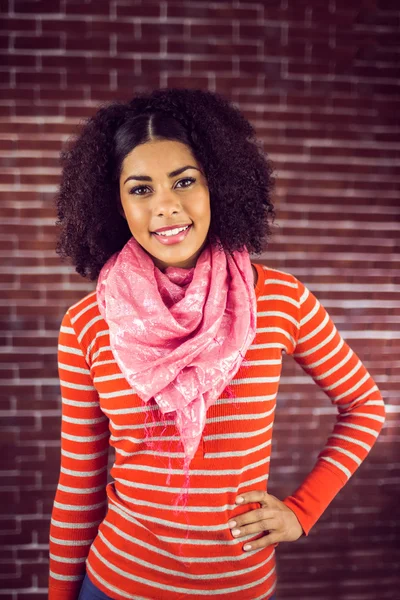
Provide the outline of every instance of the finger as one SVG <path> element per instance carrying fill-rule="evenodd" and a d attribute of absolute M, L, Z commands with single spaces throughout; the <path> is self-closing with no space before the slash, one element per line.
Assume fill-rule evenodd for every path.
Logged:
<path fill-rule="evenodd" d="M 277 545 L 279 541 L 279 534 L 272 532 L 261 537 L 255 540 L 253 540 L 244 544 L 243 549 L 246 552 L 257 550 L 273 545 Z"/>
<path fill-rule="evenodd" d="M 244 504 L 254 502 L 267 503 L 269 495 L 266 491 L 262 490 L 251 490 L 253 491 L 241 493 L 235 500 L 237 504 Z"/>
<path fill-rule="evenodd" d="M 237 525 L 231 528 L 233 537 L 237 538 L 253 534 L 276 531 L 279 525 L 276 518 L 272 517 L 261 519 L 246 525 Z"/>
<path fill-rule="evenodd" d="M 237 527 L 242 527 L 242 526 L 261 521 L 265 522 L 267 519 L 271 519 L 274 515 L 271 509 L 265 508 L 259 508 L 252 510 L 248 511 L 239 515 L 236 515 L 229 520 L 228 525 L 230 528 Z M 262 530 L 267 529 L 267 527 L 263 527 Z M 232 524 L 235 523 L 235 525 Z"/>

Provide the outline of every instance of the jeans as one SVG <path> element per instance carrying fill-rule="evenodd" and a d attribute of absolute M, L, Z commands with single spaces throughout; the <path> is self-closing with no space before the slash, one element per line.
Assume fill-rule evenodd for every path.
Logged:
<path fill-rule="evenodd" d="M 81 587 L 80 593 L 77 600 L 112 600 L 110 597 L 96 587 L 89 578 L 87 574 L 86 574 Z"/>
<path fill-rule="evenodd" d="M 82 585 L 78 599 L 79 600 L 112 600 L 111 598 L 96 587 L 89 578 L 87 574 L 86 574 L 84 579 Z M 268 600 L 276 600 L 276 596 L 275 594 Z"/>

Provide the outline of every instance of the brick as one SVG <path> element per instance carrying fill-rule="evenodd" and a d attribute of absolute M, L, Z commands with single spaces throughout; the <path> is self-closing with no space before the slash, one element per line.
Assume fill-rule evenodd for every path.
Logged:
<path fill-rule="evenodd" d="M 253 73 L 260 73 L 266 76 L 269 82 L 272 79 L 277 81 L 281 79 L 282 73 L 282 67 L 280 62 L 276 61 L 268 61 L 264 60 L 256 61 L 251 61 L 244 58 L 239 60 L 240 69 L 244 72 L 248 74 Z"/>
<path fill-rule="evenodd" d="M 11 427 L 21 429 L 35 427 L 35 418 L 32 416 L 13 415 L 7 416 L 7 415 L 2 417 L 2 426 L 7 427 Z"/>
<path fill-rule="evenodd" d="M 96 56 L 92 56 L 87 58 L 87 62 L 88 68 L 93 70 L 93 71 L 102 69 L 106 70 L 111 69 L 120 70 L 124 70 L 133 72 L 138 59 L 132 58 L 112 57 L 112 58 Z"/>
<path fill-rule="evenodd" d="M 167 17 L 179 18 L 204 19 L 219 24 L 220 19 L 222 22 L 241 20 L 252 21 L 257 20 L 261 15 L 261 8 L 255 4 L 246 6 L 245 4 L 236 6 L 233 6 L 229 3 L 216 3 L 210 4 L 206 3 L 202 4 L 185 5 L 180 2 L 174 2 L 168 1 L 166 8 L 167 10 Z"/>
<path fill-rule="evenodd" d="M 223 72 L 229 74 L 233 73 L 233 62 L 231 58 L 227 57 L 223 59 L 219 59 L 215 58 L 206 60 L 198 58 L 194 55 L 190 60 L 190 67 L 191 73 L 200 74 L 205 72 L 210 69 L 216 72 Z M 146 61 L 147 68 L 152 68 L 148 66 L 150 61 Z M 165 63 L 165 68 L 168 69 L 168 65 L 169 64 Z M 183 64 L 179 67 L 183 70 Z"/>
<path fill-rule="evenodd" d="M 37 547 L 33 548 L 18 548 L 16 552 L 16 556 L 18 560 L 27 560 L 31 562 L 31 564 L 35 564 L 35 561 L 38 561 L 37 568 L 41 565 L 39 564 L 44 563 L 45 567 L 48 562 L 48 551 L 44 549 L 39 549 Z"/>
<path fill-rule="evenodd" d="M 29 592 L 26 594 L 19 592 L 18 593 L 18 600 L 47 600 L 49 595 L 45 592 L 39 592 L 35 591 L 33 592 Z"/>
<path fill-rule="evenodd" d="M 29 36 L 25 34 L 16 34 L 14 41 L 14 45 L 15 49 L 43 50 L 47 50 L 51 49 L 60 50 L 61 48 L 61 40 L 60 36 L 50 35 L 41 35 Z"/>
<path fill-rule="evenodd" d="M 131 2 L 117 0 L 115 4 L 115 8 L 116 14 L 117 19 L 132 18 L 138 19 L 142 17 L 161 17 L 161 7 L 159 2 L 153 3 Z"/>
<path fill-rule="evenodd" d="M 53 13 L 60 13 L 60 0 L 56 0 L 50 3 L 45 0 L 37 0 L 33 1 L 25 0 L 15 0 L 13 5 L 15 13 L 36 14 Z"/>
<path fill-rule="evenodd" d="M 94 19 L 87 24 L 89 35 L 108 37 L 111 35 L 115 35 L 118 42 L 118 38 L 125 37 L 129 38 L 133 41 L 135 34 L 135 22 L 121 19 L 114 21 Z"/>
<path fill-rule="evenodd" d="M 110 76 L 109 72 L 104 72 L 100 70 L 96 72 L 67 71 L 66 76 L 66 82 L 67 88 L 77 85 L 94 86 L 103 86 L 108 88 L 110 84 Z"/>
<path fill-rule="evenodd" d="M 66 20 L 62 15 L 58 18 L 54 17 L 50 18 L 43 17 L 41 20 L 41 28 L 44 33 L 50 34 L 61 33 L 66 34 L 67 39 L 69 35 L 76 36 L 85 36 L 91 29 L 91 23 L 78 17 L 79 18 L 74 19 L 70 17 Z"/>
<path fill-rule="evenodd" d="M 15 74 L 15 79 L 17 87 L 24 86 L 28 84 L 32 85 L 43 86 L 49 85 L 53 87 L 55 86 L 61 88 L 61 73 L 52 71 L 53 72 L 35 71 L 26 71 L 18 70 Z"/>
<path fill-rule="evenodd" d="M 189 39 L 195 39 L 199 37 L 203 37 L 208 38 L 210 33 L 210 29 L 208 24 L 198 23 L 194 23 L 190 23 L 190 28 Z M 224 37 L 233 37 L 233 24 L 228 22 L 229 23 L 218 23 L 218 38 L 220 39 Z M 164 35 L 184 35 L 183 24 L 180 30 L 168 31 L 164 30 Z M 143 24 L 142 26 L 142 35 L 146 35 L 146 33 L 143 29 Z"/>
<path fill-rule="evenodd" d="M 37 23 L 36 18 L 15 18 L 11 16 L 6 14 L 2 14 L 2 21 L 5 31 L 22 32 L 35 32 L 37 27 Z"/>
<path fill-rule="evenodd" d="M 100 52 L 110 52 L 111 47 L 111 43 L 109 37 L 102 35 L 86 37 L 78 36 L 74 35 L 70 35 L 66 38 L 65 47 L 67 52 L 71 51 Z"/>
<path fill-rule="evenodd" d="M 95 16 L 110 17 L 110 3 L 106 2 L 97 2 L 94 0 L 86 0 L 84 4 L 78 0 L 68 0 L 65 6 L 66 15 L 87 15 L 91 17 Z"/>
<path fill-rule="evenodd" d="M 377 0 L 376 5 L 377 5 L 377 9 L 381 11 L 399 11 L 398 1 L 397 3 L 396 0 Z"/>
<path fill-rule="evenodd" d="M 152 37 L 148 38 L 136 39 L 132 37 L 123 37 L 118 35 L 116 41 L 116 51 L 117 55 L 121 54 L 156 53 L 161 53 L 161 39 Z M 181 41 L 178 53 L 181 53 L 182 49 L 182 41 Z M 170 53 L 175 52 L 168 47 L 167 52 Z M 189 48 L 191 53 L 194 51 L 193 48 Z M 114 63 L 114 58 L 109 60 Z"/>
<path fill-rule="evenodd" d="M 8 52 L 6 58 L 4 55 L 2 60 L 7 60 L 7 67 L 11 68 L 12 67 L 22 68 L 29 69 L 34 69 L 36 65 L 36 56 L 29 54 L 13 54 L 10 52 Z M 19 99 L 14 96 L 14 97 L 17 101 Z"/>
<path fill-rule="evenodd" d="M 186 86 L 190 87 L 191 85 L 199 89 L 206 89 L 208 84 L 208 79 L 206 76 L 200 77 L 202 76 L 196 76 L 192 75 L 188 77 L 181 76 L 175 75 L 167 75 L 167 86 L 170 87 L 186 87 Z"/>

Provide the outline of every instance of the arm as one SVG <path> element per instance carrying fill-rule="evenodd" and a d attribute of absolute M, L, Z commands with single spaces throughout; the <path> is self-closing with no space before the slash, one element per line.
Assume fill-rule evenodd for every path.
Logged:
<path fill-rule="evenodd" d="M 61 463 L 60 474 L 53 507 L 50 528 L 50 553 L 49 600 L 77 600 L 85 573 L 85 563 L 91 544 L 96 536 L 99 525 L 105 515 L 107 502 L 106 495 L 109 437 L 108 419 L 100 409 L 98 395 L 94 387 L 86 361 L 67 311 L 62 321 L 58 341 L 58 365 L 62 402 L 61 441 Z"/>
<path fill-rule="evenodd" d="M 338 412 L 335 424 L 325 446 L 319 454 L 314 467 L 294 493 L 282 501 L 296 514 L 306 536 L 333 499 L 366 457 L 376 441 L 385 420 L 385 408 L 381 394 L 373 379 L 358 357 L 340 335 L 326 310 L 308 288 L 294 277 L 297 287 L 298 328 L 294 333 L 294 344 L 289 352 L 306 373 L 310 375 L 326 394 Z"/>

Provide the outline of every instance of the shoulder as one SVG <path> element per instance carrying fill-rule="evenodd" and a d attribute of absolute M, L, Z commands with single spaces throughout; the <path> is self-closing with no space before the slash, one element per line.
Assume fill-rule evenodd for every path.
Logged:
<path fill-rule="evenodd" d="M 63 322 L 67 319 L 74 331 L 80 345 L 86 350 L 90 349 L 97 335 L 106 328 L 105 322 L 100 313 L 98 306 L 96 290 L 87 294 L 68 308 L 64 316 Z"/>
<path fill-rule="evenodd" d="M 274 288 L 280 289 L 282 293 L 287 292 L 287 294 L 293 296 L 298 289 L 300 281 L 292 274 L 285 271 L 276 269 L 260 263 L 252 263 L 257 265 L 257 267 L 262 269 L 264 276 L 264 291 L 269 294 L 272 293 Z"/>
<path fill-rule="evenodd" d="M 93 290 L 68 308 L 68 312 L 73 323 L 85 323 L 94 317 L 100 315 L 97 300 L 96 290 Z"/>
<path fill-rule="evenodd" d="M 285 354 L 290 354 L 293 350 L 299 325 L 299 291 L 297 278 L 291 273 L 264 265 L 258 265 L 263 281 L 260 294 L 258 298 L 258 322 L 259 332 L 268 332 L 268 340 L 267 344 L 274 344 L 280 347 Z"/>

